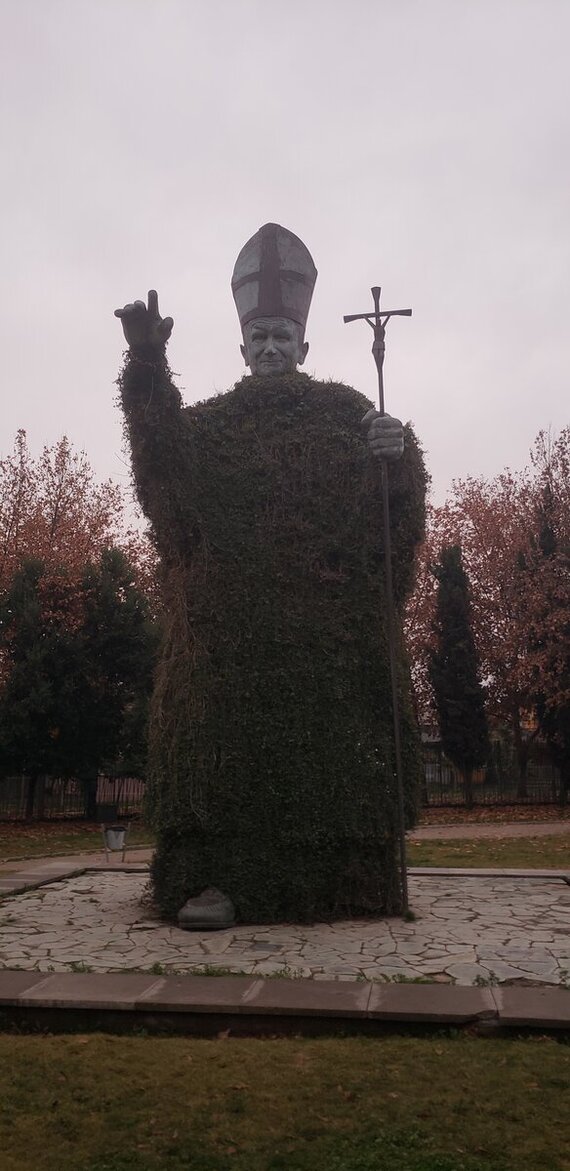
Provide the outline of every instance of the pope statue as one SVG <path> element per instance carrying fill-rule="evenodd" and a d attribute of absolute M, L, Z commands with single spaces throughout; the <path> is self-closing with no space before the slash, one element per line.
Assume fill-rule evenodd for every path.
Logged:
<path fill-rule="evenodd" d="M 395 777 L 383 572 L 381 460 L 389 460 L 395 604 L 400 613 L 412 584 L 414 552 L 423 530 L 426 475 L 412 429 L 378 414 L 361 394 L 344 384 L 316 380 L 300 371 L 308 351 L 305 328 L 317 272 L 307 248 L 291 231 L 267 223 L 243 246 L 235 264 L 232 287 L 243 336 L 242 353 L 250 372 L 225 394 L 184 407 L 164 355 L 174 321 L 160 317 L 156 292 L 117 311 L 129 346 L 120 382 L 137 494 L 160 556 L 164 605 L 164 630 L 150 717 L 148 789 L 157 845 L 152 871 L 154 895 L 162 914 L 190 928 L 222 926 L 234 920 L 257 923 L 396 914 L 402 908 L 397 843 L 398 806 Z M 408 816 L 412 817 L 420 763 L 417 735 L 410 705 L 406 659 L 402 649 L 399 661 L 404 779 Z"/>

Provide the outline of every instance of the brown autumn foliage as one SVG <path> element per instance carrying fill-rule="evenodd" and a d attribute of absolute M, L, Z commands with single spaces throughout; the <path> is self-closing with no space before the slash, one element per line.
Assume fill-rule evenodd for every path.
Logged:
<path fill-rule="evenodd" d="M 507 470 L 492 479 L 469 477 L 454 482 L 450 497 L 443 506 L 429 511 L 426 540 L 419 554 L 416 586 L 406 611 L 406 630 L 419 718 L 425 723 L 434 723 L 434 707 L 426 664 L 432 643 L 436 582 L 430 570 L 444 544 L 459 544 L 472 592 L 473 628 L 486 692 L 488 714 L 513 731 L 523 785 L 530 739 L 523 735 L 524 724 L 532 723 L 537 692 L 542 693 L 548 706 L 570 702 L 570 428 L 566 428 L 554 440 L 542 431 L 536 439 L 529 468 L 518 474 Z"/>
<path fill-rule="evenodd" d="M 46 597 L 50 594 L 53 605 L 57 605 L 58 591 L 66 594 L 66 612 L 70 612 L 68 594 L 82 575 L 87 564 L 98 559 L 104 549 L 114 546 L 121 549 L 133 567 L 139 587 L 152 596 L 156 574 L 154 553 L 147 539 L 134 529 L 126 527 L 124 517 L 125 504 L 121 488 L 110 480 L 98 483 L 85 453 L 75 453 L 65 435 L 52 447 L 45 447 L 39 457 L 33 458 L 28 447 L 25 430 L 16 434 L 13 451 L 0 462 L 0 590 L 5 590 L 24 560 L 32 558 L 42 562 L 46 570 Z"/>
<path fill-rule="evenodd" d="M 29 450 L 25 431 L 19 429 L 11 453 L 0 461 L 0 595 L 9 588 L 15 574 L 25 561 L 32 559 L 44 564 L 39 589 L 44 615 L 57 627 L 72 630 L 81 627 L 87 596 L 81 583 L 87 564 L 97 562 L 105 549 L 116 546 L 127 556 L 138 588 L 149 598 L 155 611 L 158 604 L 155 554 L 147 538 L 125 524 L 125 504 L 121 488 L 110 480 L 98 483 L 85 453 L 75 453 L 65 435 L 52 447 L 45 447 L 36 459 Z M 0 657 L 0 685 L 10 670 L 10 657 L 5 648 Z"/>

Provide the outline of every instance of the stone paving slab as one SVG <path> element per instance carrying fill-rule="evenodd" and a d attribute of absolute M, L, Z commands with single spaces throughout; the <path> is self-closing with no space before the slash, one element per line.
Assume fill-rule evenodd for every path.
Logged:
<path fill-rule="evenodd" d="M 410 876 L 410 900 L 417 919 L 413 922 L 399 918 L 296 925 L 241 925 L 219 932 L 187 932 L 154 918 L 146 890 L 146 873 L 91 871 L 4 899 L 0 908 L 0 967 L 45 972 L 145 972 L 157 975 L 222 972 L 311 978 L 314 982 L 391 981 L 429 980 L 466 985 L 511 981 L 557 984 L 570 983 L 570 887 L 559 877 L 530 878 L 416 874 Z"/>
<path fill-rule="evenodd" d="M 284 1015 L 358 1018 L 367 1017 L 372 985 L 365 982 L 315 982 L 309 979 L 280 980 L 260 979 L 256 983 L 253 995 L 248 1002 L 247 1011 L 254 1013 Z"/>
<path fill-rule="evenodd" d="M 497 1009 L 499 1023 L 506 1027 L 537 1027 L 570 1029 L 570 989 L 499 987 L 491 989 Z"/>
<path fill-rule="evenodd" d="M 35 985 L 23 990 L 18 997 L 18 1004 L 34 1007 L 55 1008 L 78 1006 L 86 1009 L 113 1010 L 120 1008 L 134 1010 L 136 1003 L 141 996 L 151 993 L 158 982 L 156 976 L 139 973 L 116 973 L 111 976 L 94 974 L 66 973 L 44 977 Z"/>
<path fill-rule="evenodd" d="M 21 999 L 28 991 L 41 985 L 46 981 L 47 977 L 36 970 L 26 971 L 12 970 L 2 970 L 0 974 L 0 1006 L 12 1005 L 16 1003 L 21 1003 Z"/>
<path fill-rule="evenodd" d="M 69 1019 L 98 1026 L 103 1018 L 97 1014 L 131 1014 L 131 1024 L 136 1027 L 136 1018 L 161 1029 L 175 1013 L 190 1032 L 199 1018 L 250 1018 L 253 1033 L 265 1021 L 288 1021 L 287 1028 L 302 1033 L 307 1021 L 344 1020 L 353 1024 L 422 1025 L 437 1027 L 475 1027 L 489 1033 L 496 1029 L 532 1029 L 570 1031 L 570 993 L 563 989 L 543 988 L 477 988 L 400 985 L 316 983 L 308 980 L 283 981 L 254 978 L 177 976 L 154 979 L 135 973 L 92 975 L 63 974 L 56 976 L 0 971 L 0 1004 L 22 1023 L 40 1013 L 44 1022 L 60 1027 L 62 1009 Z"/>
<path fill-rule="evenodd" d="M 386 985 L 372 984 L 367 1016 L 377 1020 L 398 1021 L 452 1025 L 465 1025 L 476 1020 L 489 1020 L 497 1016 L 497 1007 L 490 988 L 466 987 L 453 987 L 438 985 Z"/>
<path fill-rule="evenodd" d="M 159 1011 L 204 1013 L 225 1012 L 238 1013 L 246 1010 L 255 993 L 257 987 L 262 981 L 252 977 L 231 976 L 227 977 L 203 976 L 169 977 L 156 980 L 154 986 L 138 998 L 137 1007 Z"/>

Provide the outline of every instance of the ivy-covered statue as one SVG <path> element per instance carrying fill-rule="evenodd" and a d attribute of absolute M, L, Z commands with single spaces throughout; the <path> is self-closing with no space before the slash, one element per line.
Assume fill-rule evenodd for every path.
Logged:
<path fill-rule="evenodd" d="M 389 669 L 385 617 L 380 458 L 394 460 L 390 475 L 395 601 L 400 610 L 412 585 L 414 550 L 423 533 L 426 478 L 421 454 L 411 429 L 378 414 L 361 394 L 346 385 L 316 380 L 298 371 L 306 356 L 305 326 L 317 272 L 307 248 L 294 234 L 276 224 L 266 224 L 244 245 L 235 264 L 232 286 L 243 334 L 242 354 L 251 372 L 227 393 L 184 407 L 164 355 L 174 321 L 160 317 L 156 292 L 117 311 L 129 346 L 120 382 L 138 497 L 151 526 L 162 564 L 166 627 L 152 705 L 149 747 L 150 808 L 158 839 L 151 877 L 160 912 L 188 927 L 220 927 L 235 918 L 247 922 L 301 921 L 397 913 L 401 908 Z M 401 652 L 403 770 L 410 818 L 420 768 L 417 735 L 409 701 L 408 670 Z"/>

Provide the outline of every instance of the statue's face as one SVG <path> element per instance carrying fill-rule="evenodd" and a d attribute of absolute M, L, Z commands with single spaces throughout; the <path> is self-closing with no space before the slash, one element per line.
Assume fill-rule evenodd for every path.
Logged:
<path fill-rule="evenodd" d="M 240 347 L 245 363 L 250 367 L 252 374 L 269 375 L 274 374 L 278 375 L 295 371 L 297 365 L 302 365 L 308 351 L 308 343 L 304 342 L 302 326 L 287 318 L 258 318 L 244 327 L 244 344 Z"/>

